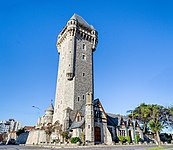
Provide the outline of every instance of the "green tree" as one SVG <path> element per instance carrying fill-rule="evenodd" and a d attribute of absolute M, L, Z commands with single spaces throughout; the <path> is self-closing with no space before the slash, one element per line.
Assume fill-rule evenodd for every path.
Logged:
<path fill-rule="evenodd" d="M 167 114 L 167 118 L 169 121 L 169 123 L 168 124 L 172 131 L 173 129 L 173 106 L 172 104 L 169 108 L 168 106 L 169 113 Z"/>
<path fill-rule="evenodd" d="M 150 106 L 144 103 L 140 104 L 138 107 L 137 106 L 133 112 L 133 117 L 138 120 L 140 120 L 140 121 L 143 125 L 143 133 L 147 133 L 147 125 L 150 119 Z M 131 119 L 132 118 L 132 114 L 130 114 Z"/>
<path fill-rule="evenodd" d="M 142 103 L 142 104 L 135 108 L 135 111 L 134 109 L 133 114 L 134 118 L 138 119 L 144 125 L 143 132 L 146 133 L 146 129 L 148 128 L 153 132 L 155 136 L 155 139 L 159 145 L 160 143 L 160 137 L 159 135 L 161 130 L 165 127 L 167 127 L 173 124 L 172 118 L 173 116 L 173 107 L 167 108 L 163 106 L 155 104 L 148 104 Z M 132 115 L 131 113 L 131 115 L 130 118 Z"/>
<path fill-rule="evenodd" d="M 164 107 L 156 104 L 152 104 L 151 106 L 150 104 L 150 116 L 151 118 L 149 122 L 149 126 L 151 130 L 156 136 L 155 138 L 159 145 L 160 145 L 160 135 L 159 137 L 160 132 L 164 127 L 164 119 L 163 121 L 164 114 L 166 110 Z"/>

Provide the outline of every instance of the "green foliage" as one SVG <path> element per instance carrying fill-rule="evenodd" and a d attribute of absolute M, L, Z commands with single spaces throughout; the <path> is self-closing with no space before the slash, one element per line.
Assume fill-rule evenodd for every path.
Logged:
<path fill-rule="evenodd" d="M 65 131 L 61 133 L 62 137 L 65 138 L 66 143 L 68 140 L 69 138 L 70 140 L 70 135 L 68 131 Z"/>
<path fill-rule="evenodd" d="M 71 139 L 71 143 L 75 143 L 80 142 L 80 138 L 78 137 L 74 137 L 72 138 Z"/>
<path fill-rule="evenodd" d="M 16 132 L 17 136 L 18 136 L 26 131 L 24 129 L 23 127 L 22 129 L 20 129 Z"/>
<path fill-rule="evenodd" d="M 155 139 L 160 145 L 160 139 L 159 134 L 161 130 L 165 127 L 169 127 L 173 126 L 173 106 L 167 108 L 163 106 L 155 104 L 148 104 L 142 103 L 142 104 L 135 108 L 135 110 L 128 116 L 132 118 L 132 117 L 140 121 L 143 125 L 143 132 L 146 133 L 147 133 L 147 129 L 150 129 L 156 136 L 155 135 Z"/>
<path fill-rule="evenodd" d="M 131 140 L 130 136 L 126 136 L 125 138 L 128 143 L 132 142 L 131 141 Z"/>
<path fill-rule="evenodd" d="M 133 117 L 143 123 L 143 132 L 146 133 L 147 133 L 147 123 L 149 122 L 150 118 L 150 106 L 144 103 L 140 104 L 138 107 L 137 106 L 133 112 Z M 132 114 L 131 114 L 128 116 L 132 118 Z"/>
<path fill-rule="evenodd" d="M 122 143 L 126 141 L 124 140 L 126 140 L 124 136 L 120 136 L 118 137 L 120 142 Z"/>
<path fill-rule="evenodd" d="M 140 137 L 138 133 L 137 135 L 136 133 L 135 138 L 136 143 L 139 143 L 140 139 Z"/>
<path fill-rule="evenodd" d="M 149 121 L 149 126 L 152 132 L 156 133 L 157 131 L 160 132 L 164 127 L 161 122 L 152 120 Z"/>
<path fill-rule="evenodd" d="M 83 131 L 81 134 L 81 139 L 84 144 L 85 141 L 85 133 Z"/>

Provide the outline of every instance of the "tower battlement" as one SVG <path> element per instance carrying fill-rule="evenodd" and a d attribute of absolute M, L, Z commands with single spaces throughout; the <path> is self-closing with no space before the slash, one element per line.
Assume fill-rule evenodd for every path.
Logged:
<path fill-rule="evenodd" d="M 58 36 L 57 44 L 56 44 L 58 48 L 58 52 L 60 53 L 61 49 L 61 44 L 64 40 L 70 36 L 77 36 L 75 35 L 82 37 L 83 39 L 88 41 L 92 43 L 93 47 L 92 45 L 93 52 L 95 50 L 98 42 L 98 33 L 93 26 L 88 24 L 83 18 L 76 14 L 74 14 L 67 23 L 65 27 L 63 29 Z"/>

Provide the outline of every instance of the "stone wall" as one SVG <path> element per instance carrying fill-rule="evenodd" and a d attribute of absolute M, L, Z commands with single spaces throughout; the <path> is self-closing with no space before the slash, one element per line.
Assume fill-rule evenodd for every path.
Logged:
<path fill-rule="evenodd" d="M 69 108 L 75 112 L 76 111 L 80 110 L 82 106 L 86 104 L 86 98 L 85 96 L 87 92 L 93 92 L 93 51 L 95 50 L 97 42 L 97 33 L 94 28 L 89 25 L 79 16 L 75 14 L 67 23 L 67 25 L 63 29 L 59 35 L 57 43 L 58 51 L 60 55 L 59 62 L 58 74 L 56 91 L 55 104 L 54 114 L 53 119 L 53 123 L 59 120 L 64 127 L 69 125 L 65 125 L 67 120 L 66 115 L 64 110 Z"/>
<path fill-rule="evenodd" d="M 33 145 L 42 143 L 46 143 L 46 134 L 44 130 L 33 130 L 31 131 L 30 131 L 27 139 L 26 144 Z"/>

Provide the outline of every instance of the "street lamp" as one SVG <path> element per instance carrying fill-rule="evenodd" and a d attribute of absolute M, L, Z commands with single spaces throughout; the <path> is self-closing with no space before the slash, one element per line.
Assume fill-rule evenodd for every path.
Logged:
<path fill-rule="evenodd" d="M 133 110 L 128 110 L 127 113 L 131 113 L 132 114 L 132 118 L 133 128 L 133 135 L 135 143 L 136 143 L 136 137 L 135 126 L 135 122 L 134 117 Z"/>
<path fill-rule="evenodd" d="M 40 134 L 40 129 L 38 127 L 38 133 L 37 144 L 39 144 Z M 39 110 L 39 114 L 41 110 L 40 108 L 36 106 L 31 106 L 34 108 Z M 39 117 L 40 119 L 40 116 Z M 37 124 L 38 126 L 38 123 Z"/>
<path fill-rule="evenodd" d="M 38 109 L 40 111 L 42 110 L 40 108 L 36 106 L 31 106 L 34 108 Z"/>

